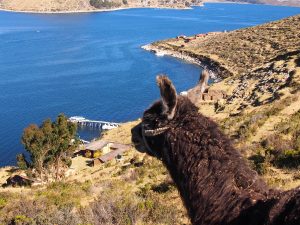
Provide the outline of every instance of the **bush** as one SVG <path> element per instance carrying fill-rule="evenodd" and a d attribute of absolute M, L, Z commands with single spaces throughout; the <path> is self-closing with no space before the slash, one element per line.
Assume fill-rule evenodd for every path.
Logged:
<path fill-rule="evenodd" d="M 260 143 L 265 150 L 265 161 L 272 164 L 277 167 L 282 168 L 296 168 L 300 166 L 300 152 L 298 148 L 300 142 L 300 138 L 293 139 L 291 140 L 287 140 L 282 137 L 282 135 L 276 134 L 268 137 Z"/>
<path fill-rule="evenodd" d="M 85 183 L 81 183 L 77 182 L 73 183 L 61 182 L 55 182 L 48 185 L 46 189 L 44 189 L 37 191 L 36 196 L 40 198 L 44 199 L 52 205 L 59 206 L 57 207 L 74 206 L 79 206 L 80 204 L 80 198 L 85 197 L 91 186 L 91 182 L 87 181 Z"/>
<path fill-rule="evenodd" d="M 96 8 L 102 9 L 105 8 L 109 8 L 120 7 L 120 4 L 118 3 L 112 2 L 114 1 L 102 0 L 90 0 L 90 5 Z"/>
<path fill-rule="evenodd" d="M 157 185 L 152 185 L 151 190 L 158 193 L 164 193 L 168 192 L 172 190 L 175 190 L 175 185 L 171 179 L 170 180 L 166 180 Z"/>
<path fill-rule="evenodd" d="M 257 171 L 260 175 L 266 174 L 268 165 L 265 161 L 266 161 L 264 156 L 263 156 L 259 153 L 257 153 L 257 154 L 250 157 L 249 156 L 249 160 L 251 160 L 253 164 L 253 169 Z"/>
<path fill-rule="evenodd" d="M 261 143 L 262 147 L 273 154 L 273 155 L 277 155 L 282 153 L 283 151 L 294 148 L 293 147 L 293 143 L 289 140 L 284 139 L 281 135 L 277 134 L 276 134 L 268 136 L 265 140 L 264 139 Z"/>
<path fill-rule="evenodd" d="M 16 157 L 17 162 L 17 166 L 22 170 L 24 170 L 28 169 L 29 165 L 30 164 L 26 161 L 25 156 L 23 153 L 22 154 L 18 154 Z"/>
<path fill-rule="evenodd" d="M 4 198 L 0 197 L 0 209 L 4 207 L 5 207 L 6 203 L 7 205 L 7 200 Z"/>
<path fill-rule="evenodd" d="M 186 7 L 190 7 L 192 5 L 190 3 L 186 1 L 185 4 Z"/>
<path fill-rule="evenodd" d="M 283 168 L 299 168 L 300 164 L 300 153 L 299 151 L 291 150 L 286 150 L 281 154 L 279 155 L 275 158 L 273 163 L 278 167 Z"/>
<path fill-rule="evenodd" d="M 17 215 L 13 220 L 13 224 L 18 225 L 26 224 L 30 224 L 32 221 L 32 219 L 26 216 L 22 215 Z"/>

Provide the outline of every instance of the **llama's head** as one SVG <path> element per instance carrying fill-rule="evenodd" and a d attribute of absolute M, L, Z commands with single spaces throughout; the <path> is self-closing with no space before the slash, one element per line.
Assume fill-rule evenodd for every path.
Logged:
<path fill-rule="evenodd" d="M 156 78 L 158 86 L 160 90 L 161 99 L 157 101 L 149 108 L 145 111 L 141 123 L 136 126 L 132 129 L 132 140 L 138 150 L 146 152 L 151 155 L 155 156 L 159 158 L 163 158 L 163 153 L 165 145 L 165 140 L 166 136 L 172 129 L 178 125 L 178 121 L 186 114 L 188 110 L 192 110 L 197 111 L 197 108 L 185 97 L 177 96 L 176 90 L 174 86 L 167 76 L 161 75 Z"/>

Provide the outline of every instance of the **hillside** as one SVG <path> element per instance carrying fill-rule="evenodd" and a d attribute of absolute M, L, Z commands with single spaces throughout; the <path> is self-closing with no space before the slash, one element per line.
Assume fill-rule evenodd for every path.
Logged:
<path fill-rule="evenodd" d="M 297 6 L 299 7 L 300 6 L 300 2 L 297 0 L 225 0 L 223 1 L 232 2 L 241 3 L 258 4 L 267 4 L 274 5 Z"/>
<path fill-rule="evenodd" d="M 101 225 L 124 224 L 141 224 L 139 225 L 167 224 L 171 225 L 178 224 L 190 224 L 178 193 L 166 169 L 159 160 L 137 151 L 132 147 L 124 156 L 123 162 L 117 162 L 113 160 L 94 167 L 88 166 L 89 159 L 81 156 L 73 158 L 71 168 L 72 174 L 60 182 L 51 183 L 47 185 L 28 187 L 1 187 L 12 173 L 16 173 L 18 169 L 12 167 L 0 168 L 0 224 L 41 224 L 45 225 L 50 224 L 68 225 L 89 224 Z M 104 134 L 103 139 L 120 143 L 127 144 L 131 144 L 131 128 L 136 125 L 138 121 L 123 124 L 119 128 L 108 131 Z"/>
<path fill-rule="evenodd" d="M 259 26 L 223 33 L 214 33 L 189 37 L 180 37 L 154 43 L 146 48 L 153 51 L 188 59 L 206 66 L 213 71 L 220 81 L 210 85 L 209 90 L 226 92 L 227 97 L 223 99 L 203 101 L 198 97 L 197 86 L 187 93 L 199 108 L 200 112 L 214 119 L 233 140 L 236 146 L 271 186 L 278 188 L 289 189 L 300 185 L 300 83 L 300 16 L 296 16 Z M 88 166 L 88 160 L 80 156 L 73 158 L 71 168 L 73 173 L 62 181 L 42 186 L 26 187 L 0 187 L 0 224 L 142 224 L 190 224 L 177 191 L 166 169 L 159 160 L 142 153 L 132 147 L 124 156 L 124 161 L 120 163 L 114 161 L 92 167 Z M 140 121 L 133 121 L 105 133 L 102 139 L 131 145 L 131 128 Z M 0 168 L 0 185 L 2 186 L 10 175 L 18 170 L 16 167 Z"/>
<path fill-rule="evenodd" d="M 300 184 L 298 168 L 300 164 L 299 128 L 300 102 L 300 37 L 300 15 L 258 26 L 229 32 L 221 32 L 206 34 L 201 34 L 190 37 L 179 37 L 154 43 L 144 48 L 162 54 L 167 54 L 201 64 L 214 72 L 219 81 L 209 87 L 210 92 L 222 90 L 228 97 L 215 101 L 204 101 L 200 99 L 197 87 L 189 91 L 189 96 L 199 107 L 201 112 L 213 118 L 222 126 L 224 131 L 233 138 L 238 148 L 253 162 L 256 169 L 267 178 L 272 185 L 290 188 Z"/>
<path fill-rule="evenodd" d="M 165 8 L 188 8 L 191 4 L 196 5 L 201 5 L 203 0 L 180 0 L 176 1 L 152 0 L 145 1 L 141 0 L 86 0 L 42 0 L 38 1 L 32 0 L 0 0 L 0 8 L 8 10 L 17 11 L 43 12 L 69 12 L 92 11 L 99 11 L 111 9 L 126 8 L 144 7 Z"/>
<path fill-rule="evenodd" d="M 0 0 L 0 9 L 16 11 L 33 12 L 76 12 L 99 11 L 103 11 L 112 9 L 131 8 L 151 7 L 156 8 L 188 8 L 192 5 L 194 6 L 198 6 L 203 4 L 203 2 L 232 2 L 243 3 L 266 4 L 280 5 L 293 6 L 300 6 L 300 2 L 297 0 L 284 0 L 286 1 L 278 0 L 215 0 L 171 0 L 150 0 L 146 1 L 142 0 L 41 0 L 37 1 L 33 0 Z"/>

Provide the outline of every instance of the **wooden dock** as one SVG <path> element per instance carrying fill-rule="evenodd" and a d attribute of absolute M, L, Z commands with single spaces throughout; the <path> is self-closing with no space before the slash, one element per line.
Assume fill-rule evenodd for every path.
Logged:
<path fill-rule="evenodd" d="M 120 125 L 119 123 L 109 122 L 104 121 L 90 120 L 80 116 L 75 116 L 71 117 L 67 120 L 69 121 L 76 124 L 81 127 L 89 127 L 96 128 L 102 130 L 107 130 L 111 129 L 116 128 Z"/>

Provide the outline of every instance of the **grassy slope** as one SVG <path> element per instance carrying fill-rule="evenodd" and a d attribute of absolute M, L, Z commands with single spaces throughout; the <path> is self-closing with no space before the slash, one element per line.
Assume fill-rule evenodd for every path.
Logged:
<path fill-rule="evenodd" d="M 86 159 L 81 157 L 74 158 L 72 167 L 76 173 L 62 182 L 54 183 L 46 186 L 29 188 L 0 188 L 0 225 L 14 222 L 14 224 L 33 224 L 39 222 L 39 224 L 68 224 L 72 225 L 83 224 L 171 224 L 189 224 L 185 211 L 177 191 L 170 178 L 166 170 L 160 161 L 138 152 L 133 147 L 125 154 L 124 161 L 125 166 L 119 163 L 109 162 L 102 166 L 90 167 L 86 165 Z M 131 135 L 130 130 L 138 122 L 131 122 L 123 125 L 119 128 L 106 132 L 103 138 L 108 140 L 115 141 L 126 144 L 131 143 Z M 8 170 L 8 168 L 3 168 L 3 170 Z"/>

